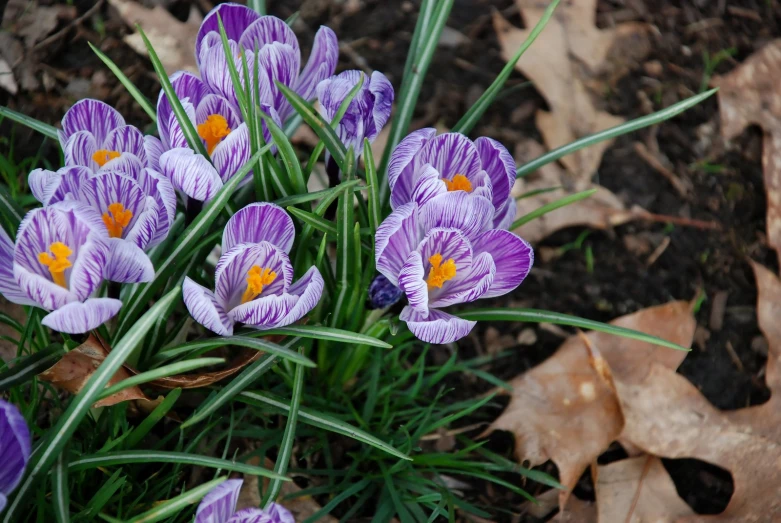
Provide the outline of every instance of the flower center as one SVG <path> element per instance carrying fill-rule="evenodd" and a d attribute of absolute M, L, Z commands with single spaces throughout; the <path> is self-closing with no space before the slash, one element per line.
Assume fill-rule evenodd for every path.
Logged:
<path fill-rule="evenodd" d="M 111 238 L 121 238 L 124 228 L 128 226 L 133 216 L 133 212 L 130 210 L 125 210 L 123 204 L 118 202 L 108 205 L 108 211 L 101 216 Z"/>
<path fill-rule="evenodd" d="M 241 302 L 243 304 L 253 300 L 263 291 L 264 286 L 271 284 L 277 278 L 277 273 L 268 268 L 262 268 L 256 265 L 249 268 L 247 280 L 247 287 L 242 297 Z"/>
<path fill-rule="evenodd" d="M 54 283 L 62 287 L 67 288 L 65 277 L 65 270 L 72 267 L 72 263 L 67 259 L 73 252 L 68 246 L 60 242 L 54 242 L 48 248 L 54 256 L 53 258 L 48 252 L 43 252 L 39 253 L 38 258 L 40 263 L 48 268 Z"/>
<path fill-rule="evenodd" d="M 227 136 L 231 131 L 225 118 L 218 114 L 212 114 L 207 117 L 205 122 L 197 126 L 198 135 L 206 142 L 207 152 L 211 154 L 220 141 Z"/>
<path fill-rule="evenodd" d="M 120 157 L 121 153 L 117 151 L 111 151 L 102 149 L 97 151 L 93 154 L 92 159 L 101 167 L 102 167 L 111 160 L 115 159 Z"/>
<path fill-rule="evenodd" d="M 443 263 L 443 258 L 440 253 L 436 253 L 428 259 L 432 266 L 427 281 L 428 289 L 437 288 L 441 288 L 446 281 L 450 280 L 456 276 L 456 265 L 452 257 Z"/>
<path fill-rule="evenodd" d="M 442 181 L 445 183 L 448 192 L 462 190 L 467 192 L 471 192 L 473 190 L 472 185 L 468 178 L 464 175 L 460 174 L 456 174 L 452 180 L 443 179 Z"/>

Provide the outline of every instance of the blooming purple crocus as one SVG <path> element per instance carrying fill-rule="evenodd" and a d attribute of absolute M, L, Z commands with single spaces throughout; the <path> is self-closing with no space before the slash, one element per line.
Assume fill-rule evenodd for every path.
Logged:
<path fill-rule="evenodd" d="M 222 253 L 215 271 L 215 292 L 210 291 L 187 277 L 182 288 L 184 301 L 193 318 L 208 329 L 220 335 L 232 335 L 235 323 L 240 323 L 262 330 L 285 326 L 294 323 L 314 308 L 321 296 L 324 282 L 317 268 L 313 266 L 297 282 L 293 283 L 293 268 L 288 256 L 294 240 L 295 231 L 292 220 L 282 208 L 272 203 L 262 202 L 248 205 L 234 214 L 227 222 L 222 239 Z"/>
<path fill-rule="evenodd" d="M 513 158 L 504 146 L 491 138 L 481 137 L 474 141 L 459 133 L 446 133 L 436 136 L 436 129 L 426 128 L 411 133 L 397 145 L 390 157 L 388 168 L 388 181 L 391 192 L 391 204 L 394 209 L 413 201 L 421 206 L 434 197 L 448 192 L 459 191 L 484 197 L 491 201 L 495 210 L 492 219 L 493 228 L 507 229 L 515 218 L 516 207 L 510 192 L 516 178 L 516 170 Z"/>
<path fill-rule="evenodd" d="M 135 127 L 126 124 L 121 114 L 106 103 L 92 99 L 83 99 L 75 104 L 67 111 L 62 120 L 62 130 L 58 130 L 59 141 L 64 152 L 66 166 L 84 166 L 96 172 L 110 162 L 127 154 L 136 157 L 144 167 L 157 168 L 157 160 L 162 151 L 162 145 L 159 139 L 151 136 L 144 136 L 142 132 Z"/>
<path fill-rule="evenodd" d="M 363 77 L 363 84 L 352 100 L 340 121 L 336 131 L 343 144 L 348 148 L 352 145 L 357 159 L 362 154 L 364 138 L 373 142 L 389 118 L 394 97 L 394 90 L 387 78 L 380 72 L 374 71 L 368 80 L 363 72 L 355 70 L 348 70 L 324 80 L 317 85 L 316 93 L 319 104 L 319 110 L 324 119 L 331 123 L 345 98 Z"/>
<path fill-rule="evenodd" d="M 429 199 L 423 206 L 414 201 L 399 206 L 383 222 L 377 230 L 375 245 L 376 265 L 379 272 L 406 294 L 408 301 L 400 316 L 415 336 L 429 343 L 450 343 L 467 335 L 476 323 L 453 316 L 440 310 L 440 308 L 505 294 L 515 289 L 527 275 L 533 263 L 533 251 L 529 244 L 509 231 L 493 228 L 494 208 L 490 200 L 483 195 L 458 191 L 445 193 Z"/>
<path fill-rule="evenodd" d="M 28 427 L 18 408 L 12 404 L 0 399 L 0 514 L 4 509 L 7 503 L 7 498 L 16 488 L 22 477 L 31 453 L 31 439 Z"/>
<path fill-rule="evenodd" d="M 259 70 L 258 74 L 260 102 L 272 107 L 283 123 L 294 111 L 277 86 L 278 82 L 292 89 L 304 99 L 311 100 L 319 83 L 333 74 L 337 63 L 339 49 L 336 35 L 332 30 L 324 26 L 317 31 L 309 59 L 305 67 L 301 71 L 301 54 L 297 36 L 283 20 L 273 16 L 262 16 L 246 6 L 233 3 L 224 3 L 214 8 L 205 18 L 197 34 L 195 52 L 202 78 L 211 89 L 237 104 L 235 93 L 228 70 L 220 33 L 218 19 L 222 20 L 233 56 L 238 59 L 240 49 L 244 50 L 249 69 L 253 68 L 255 59 L 254 52 L 258 53 Z M 243 77 L 241 61 L 237 61 L 237 69 Z"/>
<path fill-rule="evenodd" d="M 40 169 L 33 170 L 29 176 L 29 184 L 34 196 L 45 206 L 68 200 L 78 201 L 97 212 L 108 235 L 109 257 L 103 275 L 107 280 L 124 283 L 134 283 L 150 281 L 154 278 L 154 267 L 145 252 L 165 239 L 174 221 L 176 208 L 176 195 L 170 181 L 151 169 L 143 168 L 135 156 L 127 155 L 108 164 L 124 163 L 122 170 L 102 170 L 95 174 L 83 167 L 76 166 L 62 168 L 56 172 Z"/>
<path fill-rule="evenodd" d="M 15 245 L 5 232 L 0 229 L 0 291 L 10 301 L 27 305 L 35 305 L 51 312 L 43 318 L 42 324 L 55 330 L 71 334 L 83 333 L 95 328 L 116 315 L 122 304 L 118 299 L 92 297 L 102 284 L 104 270 L 110 257 L 109 237 L 101 217 L 95 210 L 76 201 L 65 201 L 30 211 L 21 222 Z"/>
<path fill-rule="evenodd" d="M 294 515 L 284 507 L 275 503 L 268 504 L 265 509 L 253 508 L 244 509 L 237 512 L 236 508 L 243 480 L 239 479 L 229 479 L 220 484 L 210 491 L 201 501 L 196 512 L 194 523 L 295 523 Z"/>

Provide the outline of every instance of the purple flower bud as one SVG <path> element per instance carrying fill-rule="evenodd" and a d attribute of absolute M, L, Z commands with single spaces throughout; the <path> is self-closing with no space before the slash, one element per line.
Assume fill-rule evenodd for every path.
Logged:
<path fill-rule="evenodd" d="M 368 292 L 370 303 L 372 309 L 379 309 L 389 307 L 398 302 L 403 295 L 403 291 L 393 284 L 383 275 L 378 275 L 370 284 Z"/>

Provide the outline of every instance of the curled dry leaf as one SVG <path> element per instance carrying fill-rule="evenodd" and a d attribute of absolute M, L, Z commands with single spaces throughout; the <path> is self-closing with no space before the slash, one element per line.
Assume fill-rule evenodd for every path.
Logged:
<path fill-rule="evenodd" d="M 762 160 L 767 199 L 767 232 L 768 242 L 776 251 L 781 259 L 781 91 L 778 87 L 781 82 L 781 39 L 771 41 L 728 74 L 714 78 L 711 83 L 719 88 L 718 94 L 723 137 L 728 140 L 738 136 L 748 125 L 760 125 L 764 131 Z"/>
<path fill-rule="evenodd" d="M 75 349 L 68 352 L 61 360 L 38 376 L 42 380 L 46 381 L 73 394 L 79 393 L 89 379 L 105 359 L 110 351 L 97 336 L 90 334 L 85 342 Z M 130 387 L 97 402 L 94 406 L 99 407 L 110 406 L 124 401 L 135 400 L 150 400 L 138 387 Z M 108 383 L 107 387 L 129 378 L 131 374 L 124 368 L 120 368 Z"/>
<path fill-rule="evenodd" d="M 561 484 L 571 489 L 582 473 L 623 431 L 624 421 L 619 402 L 607 379 L 590 365 L 590 353 L 580 337 L 574 336 L 567 339 L 555 354 L 538 366 L 510 381 L 513 390 L 510 402 L 502 415 L 491 424 L 486 433 L 496 430 L 506 430 L 514 433 L 517 458 L 536 466 L 550 459 L 557 465 Z M 633 383 L 644 378 L 652 365 L 674 372 L 687 353 L 598 332 L 590 332 L 587 336 L 592 346 L 597 348 L 612 372 L 612 381 L 620 392 L 623 382 Z M 695 328 L 695 323 L 689 302 L 678 301 L 642 310 L 614 320 L 611 324 L 651 334 L 684 346 L 690 346 Z M 565 506 L 569 491 L 560 491 L 559 504 Z"/>

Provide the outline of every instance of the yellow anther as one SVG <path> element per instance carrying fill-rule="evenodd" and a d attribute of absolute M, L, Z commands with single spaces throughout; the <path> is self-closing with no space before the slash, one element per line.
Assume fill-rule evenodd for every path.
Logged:
<path fill-rule="evenodd" d="M 205 122 L 197 126 L 198 135 L 205 141 L 208 154 L 212 154 L 214 149 L 231 131 L 225 118 L 218 114 L 212 114 L 207 117 Z"/>
<path fill-rule="evenodd" d="M 108 211 L 101 216 L 111 238 L 121 238 L 124 228 L 128 226 L 133 216 L 132 210 L 125 210 L 122 203 L 117 202 L 109 205 L 108 207 Z"/>
<path fill-rule="evenodd" d="M 450 280 L 456 276 L 456 265 L 452 257 L 443 263 L 443 258 L 441 254 L 437 253 L 430 257 L 431 269 L 428 277 L 426 281 L 429 289 L 436 288 L 441 288 L 446 281 Z"/>
<path fill-rule="evenodd" d="M 118 158 L 122 154 L 119 152 L 102 149 L 97 151 L 93 154 L 92 159 L 101 167 L 102 167 L 111 160 Z"/>
<path fill-rule="evenodd" d="M 461 174 L 456 174 L 452 180 L 442 179 L 445 184 L 448 192 L 462 190 L 468 192 L 472 192 L 473 188 L 471 183 L 467 177 Z"/>
<path fill-rule="evenodd" d="M 39 253 L 38 258 L 40 263 L 48 268 L 54 283 L 62 287 L 67 288 L 65 277 L 65 270 L 72 267 L 72 263 L 67 259 L 73 252 L 68 246 L 60 242 L 54 242 L 48 248 L 54 256 L 53 258 L 48 252 L 43 252 Z"/>
<path fill-rule="evenodd" d="M 256 265 L 249 268 L 247 280 L 247 287 L 242 297 L 241 304 L 246 303 L 256 298 L 263 290 L 264 286 L 269 285 L 276 279 L 277 273 L 268 268 L 262 268 Z"/>

